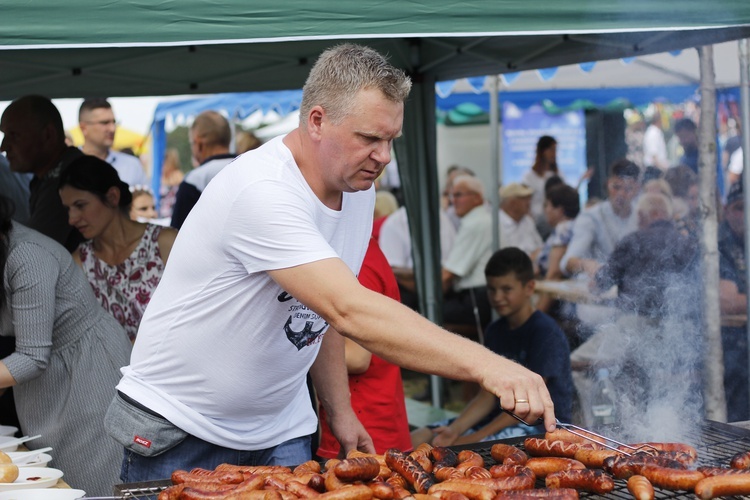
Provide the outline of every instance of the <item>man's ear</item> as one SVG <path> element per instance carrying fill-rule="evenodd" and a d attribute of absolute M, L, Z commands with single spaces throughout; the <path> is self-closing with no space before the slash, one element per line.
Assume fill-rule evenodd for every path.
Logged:
<path fill-rule="evenodd" d="M 535 290 L 536 280 L 532 279 L 525 284 L 525 290 L 528 297 L 530 297 L 534 294 Z"/>
<path fill-rule="evenodd" d="M 307 130 L 309 135 L 316 140 L 320 140 L 322 133 L 322 129 L 325 116 L 325 110 L 319 105 L 313 107 L 308 114 L 307 123 Z"/>

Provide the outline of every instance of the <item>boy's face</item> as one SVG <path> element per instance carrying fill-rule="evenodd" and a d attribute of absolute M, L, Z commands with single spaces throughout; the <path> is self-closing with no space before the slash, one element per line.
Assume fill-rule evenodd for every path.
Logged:
<path fill-rule="evenodd" d="M 502 276 L 487 276 L 487 288 L 489 301 L 491 305 L 500 316 L 504 317 L 511 316 L 522 309 L 526 305 L 533 294 L 535 282 L 532 280 L 525 284 L 517 278 L 515 272 Z"/>

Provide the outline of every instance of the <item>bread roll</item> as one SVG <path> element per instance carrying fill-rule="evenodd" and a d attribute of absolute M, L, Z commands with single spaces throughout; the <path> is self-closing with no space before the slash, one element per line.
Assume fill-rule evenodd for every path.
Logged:
<path fill-rule="evenodd" d="M 1 451 L 0 452 L 0 464 L 7 464 L 12 463 L 12 460 L 9 455 Z"/>
<path fill-rule="evenodd" d="M 11 483 L 15 481 L 18 477 L 19 471 L 18 467 L 14 464 L 0 464 L 0 483 Z"/>

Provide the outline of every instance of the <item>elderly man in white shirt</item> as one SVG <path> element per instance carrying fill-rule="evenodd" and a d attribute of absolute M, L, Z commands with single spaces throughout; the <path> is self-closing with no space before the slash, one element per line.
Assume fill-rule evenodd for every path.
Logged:
<path fill-rule="evenodd" d="M 511 183 L 502 187 L 499 192 L 501 201 L 500 212 L 500 247 L 503 248 L 511 246 L 519 248 L 533 258 L 535 253 L 541 249 L 543 241 L 530 214 L 531 202 L 534 190 L 525 184 Z"/>

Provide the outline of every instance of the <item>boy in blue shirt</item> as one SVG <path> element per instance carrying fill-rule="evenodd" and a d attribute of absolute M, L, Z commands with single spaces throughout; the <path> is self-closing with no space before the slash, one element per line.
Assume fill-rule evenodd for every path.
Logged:
<path fill-rule="evenodd" d="M 554 403 L 556 417 L 563 422 L 571 422 L 573 388 L 568 341 L 560 328 L 551 317 L 535 309 L 532 301 L 535 285 L 532 262 L 525 252 L 512 246 L 498 251 L 491 257 L 485 268 L 489 302 L 501 318 L 488 325 L 485 335 L 485 346 L 494 352 L 515 361 L 543 377 Z M 446 446 L 501 439 L 545 432 L 543 425 L 527 426 L 500 410 L 499 402 L 495 396 L 482 389 L 468 404 L 458 417 L 413 431 L 412 442 L 415 447 L 422 442 L 430 442 L 435 446 Z"/>

